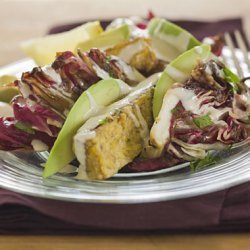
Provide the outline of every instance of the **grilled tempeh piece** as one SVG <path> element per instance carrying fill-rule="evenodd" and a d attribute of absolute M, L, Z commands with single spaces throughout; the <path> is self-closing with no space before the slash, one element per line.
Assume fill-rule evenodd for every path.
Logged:
<path fill-rule="evenodd" d="M 105 111 L 98 116 L 90 119 L 79 129 L 74 139 L 74 149 L 76 156 L 80 163 L 79 171 L 77 178 L 82 179 L 100 180 L 108 178 L 112 176 L 128 163 L 140 154 L 149 137 L 149 130 L 153 123 L 152 107 L 153 87 L 153 83 L 151 86 L 140 91 L 136 94 L 129 95 L 118 102 L 113 104 Z"/>
<path fill-rule="evenodd" d="M 148 91 L 147 93 L 142 95 L 133 103 L 129 106 L 122 108 L 120 112 L 113 117 L 108 118 L 106 123 L 96 129 L 96 136 L 86 142 L 86 169 L 89 179 L 105 179 L 110 177 L 117 173 L 120 169 L 139 155 L 142 150 L 144 144 L 144 140 L 148 137 L 148 132 L 153 122 L 151 105 L 152 99 L 152 92 Z"/>

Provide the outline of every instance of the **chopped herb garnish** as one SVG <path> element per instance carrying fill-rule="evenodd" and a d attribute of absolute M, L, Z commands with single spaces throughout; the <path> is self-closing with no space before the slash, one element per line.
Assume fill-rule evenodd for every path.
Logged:
<path fill-rule="evenodd" d="M 23 123 L 18 121 L 18 122 L 15 123 L 15 127 L 21 130 L 30 134 L 35 134 L 35 130 L 27 126 Z"/>
<path fill-rule="evenodd" d="M 233 92 L 236 93 L 239 91 L 239 87 L 238 85 L 240 81 L 240 80 L 237 75 L 236 75 L 230 70 L 226 67 L 223 70 L 225 75 L 225 79 L 232 87 Z"/>
<path fill-rule="evenodd" d="M 209 115 L 203 115 L 205 116 L 200 116 L 193 119 L 193 121 L 197 127 L 202 128 L 206 127 L 213 124 L 213 123 Z"/>
<path fill-rule="evenodd" d="M 111 60 L 112 59 L 111 56 L 106 56 L 105 61 L 106 59 L 106 63 L 109 63 Z"/>
<path fill-rule="evenodd" d="M 190 162 L 190 167 L 193 172 L 197 171 L 198 170 L 213 164 L 217 163 L 220 159 L 220 157 L 218 156 L 214 156 L 209 153 L 204 157 L 206 158 L 202 159 L 196 161 Z"/>
<path fill-rule="evenodd" d="M 177 106 L 171 110 L 172 115 L 173 114 L 177 113 L 179 109 L 178 110 L 178 106 Z"/>

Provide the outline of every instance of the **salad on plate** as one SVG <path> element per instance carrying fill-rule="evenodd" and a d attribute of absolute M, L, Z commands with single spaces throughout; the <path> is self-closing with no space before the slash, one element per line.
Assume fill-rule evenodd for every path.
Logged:
<path fill-rule="evenodd" d="M 184 162 L 189 162 L 193 170 L 218 161 L 212 152 L 228 150 L 233 146 L 248 140 L 250 136 L 250 88 L 245 79 L 240 79 L 219 58 L 223 44 L 219 36 L 208 38 L 209 44 L 202 43 L 182 28 L 162 18 L 156 18 L 151 13 L 148 19 L 136 17 L 114 19 L 104 31 L 98 22 L 90 22 L 65 33 L 53 35 L 27 42 L 21 45 L 25 51 L 38 65 L 17 79 L 7 76 L 1 78 L 3 82 L 0 88 L 0 150 L 9 151 L 23 151 L 50 152 L 44 167 L 43 177 L 46 178 L 71 166 L 74 177 L 83 180 L 105 180 L 119 173 L 149 172 L 171 167 Z"/>

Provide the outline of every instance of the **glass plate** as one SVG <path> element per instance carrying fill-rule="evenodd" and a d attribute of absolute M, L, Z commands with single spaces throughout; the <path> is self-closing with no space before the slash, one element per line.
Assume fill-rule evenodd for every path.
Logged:
<path fill-rule="evenodd" d="M 166 169 L 148 173 L 124 174 L 118 174 L 108 180 L 102 181 L 83 181 L 77 180 L 72 177 L 58 174 L 48 179 L 43 180 L 42 175 L 43 168 L 40 166 L 46 161 L 46 153 L 34 153 L 6 152 L 0 151 L 0 187 L 17 192 L 34 196 L 59 200 L 78 202 L 111 203 L 138 203 L 162 201 L 191 197 L 217 191 L 243 183 L 250 180 L 250 143 L 247 142 L 239 144 L 233 148 L 219 153 L 221 161 L 214 165 L 203 169 L 197 172 L 192 172 L 186 163 L 182 164 Z M 35 64 L 30 60 L 26 59 L 0 69 L 0 75 L 5 74 L 18 74 L 23 71 L 31 69 Z M 229 66 L 233 69 L 233 66 L 230 52 L 225 48 L 223 52 Z M 239 58 L 243 58 L 241 51 L 237 50 L 237 54 Z M 246 69 L 243 62 L 241 68 Z"/>

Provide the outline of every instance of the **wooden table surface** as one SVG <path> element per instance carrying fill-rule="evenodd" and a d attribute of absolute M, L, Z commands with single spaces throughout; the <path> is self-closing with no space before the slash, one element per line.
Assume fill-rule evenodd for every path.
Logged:
<path fill-rule="evenodd" d="M 49 28 L 55 24 L 59 24 L 87 19 L 108 18 L 131 15 L 145 15 L 148 9 L 152 10 L 158 15 L 174 19 L 207 19 L 211 20 L 234 17 L 244 16 L 250 13 L 250 0 L 187 0 L 183 1 L 177 0 L 172 1 L 168 0 L 77 0 L 0 0 L 0 67 L 25 57 L 19 47 L 21 41 L 44 35 Z M 250 241 L 250 233 L 226 234 L 182 234 L 150 233 L 113 234 L 104 232 L 96 234 L 86 234 L 78 236 L 0 236 L 0 249 L 39 249 L 43 250 L 52 249 L 110 249 L 145 249 L 184 249 L 188 250 L 213 249 L 249 249 Z"/>

